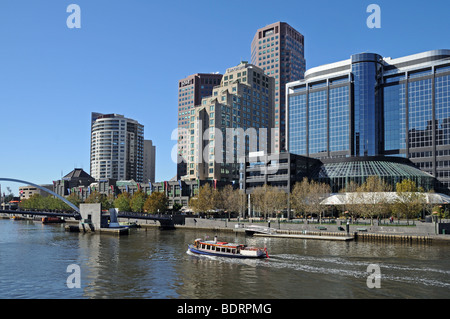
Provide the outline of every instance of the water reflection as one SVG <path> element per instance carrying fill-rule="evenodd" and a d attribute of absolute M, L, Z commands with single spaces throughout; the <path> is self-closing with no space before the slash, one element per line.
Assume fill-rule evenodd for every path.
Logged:
<path fill-rule="evenodd" d="M 249 260 L 193 255 L 187 252 L 187 245 L 196 238 L 208 236 L 214 237 L 214 232 L 186 230 L 162 231 L 158 229 L 136 230 L 129 236 L 119 237 L 108 235 L 67 233 L 60 225 L 49 225 L 43 226 L 39 223 L 0 220 L 0 281 L 2 285 L 0 297 L 7 298 L 160 298 L 244 299 L 253 298 L 270 299 L 317 298 L 450 298 L 450 255 L 448 246 L 441 246 L 393 243 L 351 242 L 336 242 L 282 239 L 267 239 L 231 233 L 218 234 L 220 240 L 268 248 L 270 259 Z M 67 267 L 70 263 L 80 265 L 82 289 L 68 289 L 66 285 Z M 367 268 L 369 264 L 379 264 L 381 271 L 381 289 L 369 289 L 366 284 L 368 275 Z"/>

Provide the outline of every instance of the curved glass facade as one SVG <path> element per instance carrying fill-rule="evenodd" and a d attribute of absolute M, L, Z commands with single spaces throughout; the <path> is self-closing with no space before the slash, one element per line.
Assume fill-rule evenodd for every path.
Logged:
<path fill-rule="evenodd" d="M 382 57 L 376 54 L 366 53 L 351 56 L 351 60 L 352 66 L 351 71 L 353 76 L 354 88 L 354 156 L 375 156 L 380 154 L 381 146 L 381 140 L 382 132 L 380 123 L 382 108 L 379 98 L 378 88 L 380 76 L 382 73 L 382 64 L 381 66 Z"/>
<path fill-rule="evenodd" d="M 342 159 L 381 156 L 409 159 L 418 169 L 437 178 L 439 182 L 436 191 L 450 193 L 450 50 L 435 50 L 395 59 L 383 58 L 379 54 L 369 53 L 355 54 L 347 60 L 317 67 L 307 71 L 303 80 L 287 84 L 288 96 L 287 118 L 288 122 L 288 152 L 323 160 L 332 159 Z"/>
<path fill-rule="evenodd" d="M 377 176 L 381 178 L 395 189 L 395 184 L 407 179 L 415 181 L 418 186 L 428 191 L 434 189 L 435 185 L 435 178 L 431 175 L 424 172 L 416 168 L 412 163 L 407 160 L 400 162 L 397 160 L 390 161 L 389 158 L 382 159 L 378 158 L 361 158 L 361 160 L 349 161 L 338 161 L 331 163 L 325 163 L 317 170 L 313 176 L 315 180 L 329 184 L 334 192 L 338 192 L 346 188 L 350 181 L 355 182 L 360 185 L 365 182 L 369 176 Z"/>

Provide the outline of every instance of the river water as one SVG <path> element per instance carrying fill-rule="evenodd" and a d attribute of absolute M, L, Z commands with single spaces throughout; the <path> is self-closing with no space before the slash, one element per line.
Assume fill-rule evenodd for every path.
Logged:
<path fill-rule="evenodd" d="M 261 260 L 242 260 L 192 255 L 187 252 L 187 245 L 197 238 L 215 235 L 214 231 L 176 229 L 172 231 L 164 231 L 157 228 L 131 230 L 130 236 L 123 236 L 75 233 L 66 232 L 63 225 L 43 225 L 39 222 L 0 220 L 0 299 L 75 299 L 96 298 L 207 299 L 284 299 L 336 298 L 340 299 L 381 298 L 416 298 L 425 299 L 450 298 L 450 245 L 428 245 L 397 243 L 350 242 L 255 238 L 233 233 L 219 233 L 219 240 L 243 243 L 254 246 L 267 247 L 270 258 Z M 381 277 L 375 277 L 369 265 L 377 266 Z"/>

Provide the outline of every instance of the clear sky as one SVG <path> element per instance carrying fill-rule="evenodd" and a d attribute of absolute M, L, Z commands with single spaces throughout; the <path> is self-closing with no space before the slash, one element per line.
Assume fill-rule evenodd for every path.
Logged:
<path fill-rule="evenodd" d="M 324 64 L 347 59 L 353 54 L 367 51 L 394 58 L 436 49 L 450 49 L 450 2 L 446 0 L 417 1 L 351 0 L 331 1 L 201 0 L 182 1 L 108 0 L 0 0 L 0 177 L 21 179 L 40 184 L 49 184 L 78 167 L 90 172 L 90 112 L 115 113 L 137 120 L 145 126 L 145 139 L 152 139 L 156 148 L 156 181 L 165 181 L 176 175 L 176 165 L 171 158 L 171 152 L 176 142 L 170 137 L 177 126 L 177 81 L 193 73 L 223 72 L 243 60 L 250 60 L 250 44 L 257 29 L 278 21 L 287 22 L 305 36 L 305 53 L 307 69 Z M 365 22 L 370 14 L 366 10 L 371 3 L 378 4 L 381 9 L 381 29 L 369 29 Z M 70 14 L 65 10 L 72 2 L 81 8 L 81 28 L 68 29 L 66 21 Z M 3 193 L 8 185 L 17 194 L 18 184 L 1 183 Z"/>

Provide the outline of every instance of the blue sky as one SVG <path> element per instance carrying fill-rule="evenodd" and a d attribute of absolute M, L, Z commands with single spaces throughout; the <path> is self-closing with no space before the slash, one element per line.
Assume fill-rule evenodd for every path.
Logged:
<path fill-rule="evenodd" d="M 145 126 L 145 138 L 153 140 L 156 147 L 156 180 L 161 181 L 171 179 L 176 174 L 176 164 L 171 161 L 171 152 L 176 143 L 170 136 L 177 125 L 177 83 L 179 79 L 198 72 L 222 72 L 244 60 L 250 60 L 250 44 L 257 29 L 278 21 L 287 22 L 305 36 L 305 53 L 307 69 L 324 64 L 347 59 L 354 53 L 369 51 L 394 58 L 436 49 L 450 49 L 450 36 L 449 1 L 355 1 L 304 1 L 228 0 L 204 1 L 84 0 L 0 0 L 0 176 L 27 180 L 39 184 L 51 183 L 79 166 L 89 173 L 90 125 L 90 112 L 117 113 L 137 120 Z M 373 2 L 381 7 L 381 29 L 368 29 L 366 7 Z M 73 3 L 81 7 L 81 29 L 68 29 L 66 7 Z M 17 194 L 18 184 L 1 183 L 3 192 L 8 185 Z"/>

